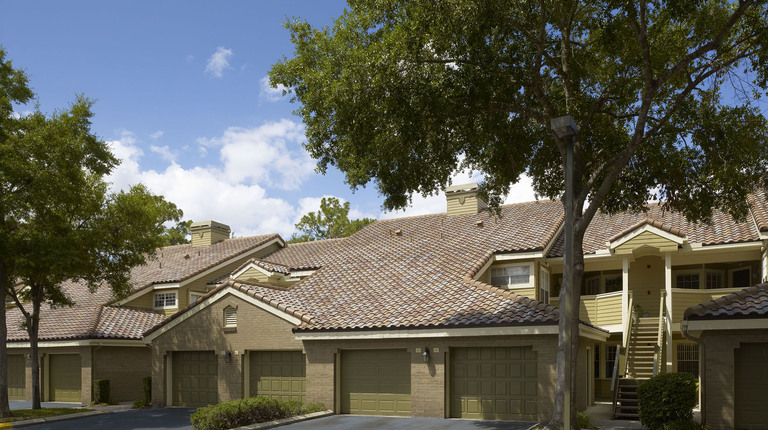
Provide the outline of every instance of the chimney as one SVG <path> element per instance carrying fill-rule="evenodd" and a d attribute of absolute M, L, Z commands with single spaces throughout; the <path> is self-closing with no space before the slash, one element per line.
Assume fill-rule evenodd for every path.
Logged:
<path fill-rule="evenodd" d="M 213 221 L 205 221 L 201 222 L 195 222 L 191 224 L 191 242 L 192 246 L 208 246 L 222 241 L 229 238 L 230 234 L 230 227 L 224 224 Z"/>
<path fill-rule="evenodd" d="M 445 192 L 447 203 L 447 216 L 470 214 L 475 214 L 486 208 L 487 204 L 478 194 L 479 187 L 477 183 L 471 183 L 469 184 L 455 185 L 446 188 Z"/>

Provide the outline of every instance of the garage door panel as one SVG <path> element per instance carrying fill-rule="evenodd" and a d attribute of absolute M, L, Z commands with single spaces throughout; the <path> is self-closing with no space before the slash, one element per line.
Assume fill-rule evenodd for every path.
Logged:
<path fill-rule="evenodd" d="M 340 409 L 342 413 L 373 415 L 411 416 L 410 354 L 404 350 L 361 350 L 357 351 L 341 351 L 341 402 Z"/>
<path fill-rule="evenodd" d="M 280 400 L 295 400 L 303 402 L 306 400 L 306 367 L 304 354 L 300 351 L 249 351 L 251 396 L 261 395 Z"/>
<path fill-rule="evenodd" d="M 16 354 L 8 355 L 8 394 L 10 400 L 25 400 L 26 376 L 26 362 L 24 355 Z"/>
<path fill-rule="evenodd" d="M 480 419 L 525 420 L 534 420 L 538 418 L 536 409 L 538 380 L 536 355 L 531 347 L 496 347 L 492 348 L 451 348 L 450 399 L 452 417 Z M 462 373 L 462 369 L 480 369 L 475 373 L 470 371 Z"/>
<path fill-rule="evenodd" d="M 172 353 L 172 392 L 173 406 L 200 407 L 218 403 L 218 373 L 217 358 L 214 351 L 177 351 Z"/>
<path fill-rule="evenodd" d="M 743 343 L 734 353 L 735 379 L 734 383 L 735 393 L 735 428 L 749 430 L 763 430 L 768 428 L 765 418 L 768 414 L 768 386 L 765 382 L 768 378 L 768 368 L 764 367 L 768 359 L 768 343 Z"/>
<path fill-rule="evenodd" d="M 68 402 L 81 402 L 81 360 L 79 354 L 51 354 L 49 360 L 49 391 L 50 389 L 49 397 L 51 401 Z"/>

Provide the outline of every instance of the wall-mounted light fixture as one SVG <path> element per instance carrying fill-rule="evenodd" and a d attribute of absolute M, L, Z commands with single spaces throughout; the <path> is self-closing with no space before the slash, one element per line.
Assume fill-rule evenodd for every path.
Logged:
<path fill-rule="evenodd" d="M 231 363 L 232 359 L 232 352 L 230 351 L 222 351 L 221 355 L 225 358 L 224 359 L 225 363 Z"/>
<path fill-rule="evenodd" d="M 424 362 L 427 363 L 429 362 L 430 358 L 430 351 L 428 347 L 425 347 L 424 350 L 423 354 L 422 354 Z"/>

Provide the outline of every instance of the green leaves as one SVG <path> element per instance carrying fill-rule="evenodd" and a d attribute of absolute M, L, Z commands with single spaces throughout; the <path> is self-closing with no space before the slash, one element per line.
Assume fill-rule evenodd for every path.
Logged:
<path fill-rule="evenodd" d="M 273 65 L 270 82 L 291 87 L 307 129 L 307 148 L 323 172 L 329 165 L 339 167 L 352 189 L 374 181 L 389 209 L 406 207 L 411 193 L 429 194 L 443 189 L 459 167 L 484 173 L 484 189 L 491 195 L 504 194 L 520 175 L 527 172 L 540 196 L 559 199 L 563 192 L 563 142 L 553 138 L 548 120 L 569 112 L 582 127 L 576 143 L 577 206 L 605 207 L 612 211 L 640 208 L 658 188 L 674 208 L 686 211 L 693 219 L 707 219 L 710 209 L 703 207 L 705 202 L 741 213 L 744 206 L 734 202 L 765 182 L 755 174 L 757 166 L 766 166 L 765 118 L 750 109 L 750 101 L 730 98 L 729 75 L 739 78 L 745 67 L 757 78 L 752 89 L 765 93 L 768 58 L 768 9 L 765 2 L 712 0 L 701 2 L 581 2 L 384 0 L 372 2 L 350 2 L 350 9 L 330 28 L 315 29 L 300 19 L 286 23 L 295 46 L 294 57 Z M 708 126 L 708 134 L 719 130 L 718 146 L 743 147 L 745 151 L 711 151 L 691 142 L 691 132 Z M 727 103 L 711 105 L 712 95 L 727 99 Z M 703 117 L 700 110 L 707 106 L 713 113 Z M 706 180 L 706 186 L 693 187 L 692 182 Z"/>
<path fill-rule="evenodd" d="M 295 226 L 300 233 L 294 233 L 287 243 L 307 242 L 305 241 L 345 237 L 349 236 L 376 220 L 365 218 L 361 219 L 349 220 L 348 215 L 350 208 L 350 202 L 345 202 L 342 206 L 338 199 L 333 197 L 325 198 L 321 199 L 320 211 L 316 212 L 311 212 L 303 216 L 301 220 Z"/>

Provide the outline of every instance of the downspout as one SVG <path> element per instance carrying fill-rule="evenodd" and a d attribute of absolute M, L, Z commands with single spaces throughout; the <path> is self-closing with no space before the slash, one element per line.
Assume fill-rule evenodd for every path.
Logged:
<path fill-rule="evenodd" d="M 680 324 L 681 333 L 685 339 L 692 341 L 699 345 L 699 359 L 700 365 L 699 374 L 699 384 L 700 388 L 699 393 L 699 401 L 701 417 L 701 424 L 706 426 L 706 403 L 702 400 L 705 399 L 706 385 L 707 380 L 705 376 L 706 370 L 706 356 L 705 358 L 706 350 L 704 347 L 702 339 L 699 337 L 695 337 L 688 333 L 688 320 L 683 319 Z"/>

